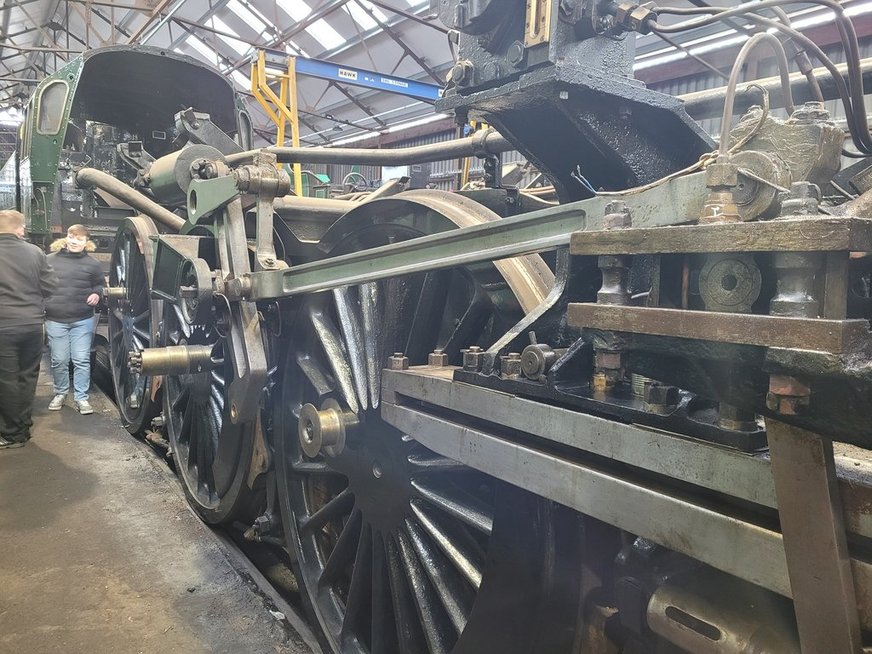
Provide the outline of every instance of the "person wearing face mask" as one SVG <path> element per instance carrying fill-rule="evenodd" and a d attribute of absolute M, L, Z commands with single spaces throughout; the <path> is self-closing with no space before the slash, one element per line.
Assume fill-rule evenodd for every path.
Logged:
<path fill-rule="evenodd" d="M 43 347 L 44 299 L 53 293 L 55 278 L 44 252 L 38 247 L 23 240 L 25 232 L 25 216 L 16 210 L 1 210 L 0 215 L 0 449 L 21 447 L 30 439 L 32 423 L 31 417 Z"/>
<path fill-rule="evenodd" d="M 56 240 L 51 247 L 53 253 L 47 257 L 58 278 L 58 286 L 46 303 L 46 331 L 48 335 L 54 390 L 54 396 L 49 405 L 48 410 L 59 410 L 63 408 L 70 386 L 69 363 L 73 362 L 73 384 L 75 405 L 80 414 L 86 415 L 94 413 L 89 401 L 90 373 L 90 351 L 96 323 L 95 309 L 103 295 L 104 277 L 101 265 L 86 252 L 95 250 L 94 244 L 88 240 L 88 232 L 84 225 L 69 226 L 66 238 Z"/>

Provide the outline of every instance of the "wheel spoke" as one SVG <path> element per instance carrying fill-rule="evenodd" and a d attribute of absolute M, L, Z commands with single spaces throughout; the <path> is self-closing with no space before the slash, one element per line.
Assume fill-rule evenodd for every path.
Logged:
<path fill-rule="evenodd" d="M 414 513 L 418 520 L 419 524 L 442 551 L 449 560 L 467 581 L 471 585 L 477 590 L 481 584 L 482 576 L 481 564 L 477 563 L 477 558 L 471 549 L 467 547 L 458 539 L 453 537 L 437 522 L 432 518 L 418 502 L 414 501 L 410 504 Z"/>
<path fill-rule="evenodd" d="M 380 533 L 373 533 L 372 573 L 372 593 L 371 597 L 372 613 L 371 640 L 371 654 L 388 654 L 398 651 L 397 627 L 394 617 L 389 579 L 387 551 L 387 547 Z"/>
<path fill-rule="evenodd" d="M 468 346 L 475 341 L 492 315 L 492 306 L 490 300 L 484 293 L 476 292 L 473 300 L 459 321 L 444 347 L 445 351 L 450 351 Z"/>
<path fill-rule="evenodd" d="M 406 458 L 413 468 L 412 474 L 437 473 L 445 473 L 468 472 L 472 470 L 470 468 L 450 458 L 439 456 L 415 454 L 411 454 Z"/>
<path fill-rule="evenodd" d="M 347 489 L 345 489 L 308 517 L 300 520 L 299 527 L 301 532 L 305 532 L 314 531 L 322 527 L 328 522 L 339 517 L 349 510 L 353 504 L 354 500 L 353 494 Z"/>
<path fill-rule="evenodd" d="M 147 347 L 150 343 L 151 334 L 147 331 L 141 328 L 134 326 L 133 329 L 133 333 L 138 337 L 138 341 L 145 344 L 143 347 Z"/>
<path fill-rule="evenodd" d="M 375 327 L 383 332 L 382 349 L 382 359 L 379 363 L 383 366 L 387 363 L 383 357 L 391 352 L 404 350 L 413 318 L 414 306 L 418 296 L 416 288 L 420 283 L 415 281 L 415 276 L 407 276 L 400 278 L 391 278 L 384 281 L 383 286 L 385 296 L 384 303 L 384 315 L 392 318 Z"/>
<path fill-rule="evenodd" d="M 343 336 L 347 355 L 347 362 L 350 368 L 361 410 L 365 410 L 369 407 L 367 377 L 366 372 L 367 368 L 364 353 L 361 348 L 363 335 L 358 317 L 359 309 L 347 286 L 333 290 L 339 325 Z"/>
<path fill-rule="evenodd" d="M 372 528 L 368 525 L 363 525 L 355 557 L 346 603 L 346 609 L 341 632 L 343 642 L 347 637 L 354 637 L 360 633 L 362 627 L 365 623 L 367 600 L 367 591 L 370 587 L 372 579 Z"/>
<path fill-rule="evenodd" d="M 419 526 L 413 520 L 406 518 L 406 529 L 410 542 L 431 584 L 439 598 L 457 635 L 461 633 L 465 625 L 473 600 L 473 594 L 470 589 L 446 561 L 441 552 L 431 544 Z"/>
<path fill-rule="evenodd" d="M 224 397 L 222 391 L 223 381 L 222 379 L 222 384 L 213 383 L 210 387 L 210 392 L 211 404 L 213 404 L 217 412 L 217 420 L 220 424 L 222 417 L 221 418 L 225 403 Z"/>
<path fill-rule="evenodd" d="M 386 540 L 388 577 L 399 646 L 399 651 L 403 654 L 421 654 L 427 650 L 411 591 L 403 571 L 404 565 L 397 544 L 391 535 Z"/>
<path fill-rule="evenodd" d="M 427 356 L 436 342 L 441 327 L 453 273 L 452 269 L 426 272 L 405 349 L 405 353 L 411 361 L 418 362 L 426 361 Z"/>
<path fill-rule="evenodd" d="M 490 536 L 492 529 L 492 516 L 486 507 L 481 502 L 457 489 L 454 494 L 448 492 L 444 489 L 435 487 L 421 479 L 413 479 L 411 483 L 418 492 L 422 498 L 426 499 L 429 503 L 486 535 Z"/>
<path fill-rule="evenodd" d="M 329 466 L 325 461 L 310 461 L 296 460 L 291 463 L 292 470 L 296 473 L 308 475 L 328 475 L 343 476 L 342 473 Z"/>
<path fill-rule="evenodd" d="M 454 636 L 451 632 L 452 626 L 446 623 L 445 614 L 439 605 L 434 602 L 434 593 L 417 557 L 414 549 L 406 533 L 400 530 L 397 534 L 397 543 L 405 574 L 412 592 L 412 596 L 429 650 L 433 654 L 447 654 Z"/>
<path fill-rule="evenodd" d="M 343 348 L 340 336 L 335 326 L 320 309 L 313 308 L 309 313 L 309 317 L 321 343 L 323 350 L 326 355 L 334 377 L 338 383 L 347 405 L 352 412 L 357 413 L 359 408 L 351 374 Z"/>
<path fill-rule="evenodd" d="M 308 353 L 300 353 L 296 354 L 296 363 L 316 392 L 319 398 L 326 396 L 334 390 L 333 384 L 329 377 L 328 373 L 323 369 L 318 361 Z"/>
<path fill-rule="evenodd" d="M 318 582 L 322 586 L 329 586 L 336 582 L 349 563 L 351 563 L 355 555 L 361 532 L 361 514 L 359 510 L 354 510 L 344 525 L 332 551 L 326 561 Z"/>
<path fill-rule="evenodd" d="M 178 394 L 173 398 L 171 405 L 172 411 L 175 412 L 182 410 L 187 403 L 190 395 L 190 387 L 187 385 L 179 384 Z"/>
<path fill-rule="evenodd" d="M 366 359 L 367 382 L 370 404 L 374 408 L 379 407 L 380 395 L 381 372 L 384 362 L 380 336 L 381 332 L 377 325 L 377 316 L 381 316 L 379 304 L 380 300 L 380 285 L 375 282 L 369 282 L 358 286 L 363 327 L 363 340 Z"/>

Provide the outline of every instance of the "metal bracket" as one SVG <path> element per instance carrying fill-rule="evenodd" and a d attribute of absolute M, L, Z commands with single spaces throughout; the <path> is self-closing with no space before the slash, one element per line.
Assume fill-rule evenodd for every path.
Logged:
<path fill-rule="evenodd" d="M 241 146 L 232 139 L 212 122 L 209 114 L 194 111 L 191 107 L 175 115 L 176 126 L 181 134 L 185 135 L 190 143 L 208 145 L 216 148 L 225 156 L 243 151 Z"/>
<path fill-rule="evenodd" d="M 767 418 L 766 423 L 774 482 L 788 570 L 803 653 L 832 652 L 857 653 L 861 651 L 858 607 L 850 559 L 848 554 L 842 504 L 835 467 L 832 441 L 814 433 Z"/>
<path fill-rule="evenodd" d="M 239 196 L 236 179 L 232 176 L 224 176 L 206 180 L 192 179 L 188 191 L 187 199 L 188 221 L 193 224 L 201 224 L 213 212 L 225 206 L 235 198 Z"/>
<path fill-rule="evenodd" d="M 234 369 L 234 377 L 228 389 L 229 413 L 231 421 L 235 424 L 249 422 L 258 418 L 260 410 L 260 398 L 267 381 L 267 360 L 257 305 L 252 301 L 240 300 L 229 303 L 231 327 L 226 341 Z M 220 273 L 226 281 L 232 282 L 243 278 L 250 272 L 250 268 L 241 199 L 237 197 L 229 203 L 222 214 L 215 222 L 216 241 Z"/>

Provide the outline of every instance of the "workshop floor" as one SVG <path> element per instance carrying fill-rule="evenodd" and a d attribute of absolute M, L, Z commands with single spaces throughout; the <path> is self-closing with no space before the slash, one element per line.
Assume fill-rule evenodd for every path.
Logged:
<path fill-rule="evenodd" d="M 0 451 L 0 652 L 30 653 L 61 652 L 68 654 L 101 652 L 158 654 L 168 652 L 219 652 L 310 653 L 294 631 L 232 566 L 226 549 L 188 509 L 177 485 L 157 460 L 120 427 L 114 406 L 99 391 L 91 395 L 96 414 L 81 417 L 70 404 L 57 413 L 45 410 L 53 390 L 43 374 L 38 390 L 33 438 L 24 448 Z"/>

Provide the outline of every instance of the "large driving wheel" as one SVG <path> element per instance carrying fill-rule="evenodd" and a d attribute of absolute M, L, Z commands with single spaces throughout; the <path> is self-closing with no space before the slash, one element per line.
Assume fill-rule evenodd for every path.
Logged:
<path fill-rule="evenodd" d="M 163 402 L 166 427 L 177 471 L 181 478 L 190 503 L 206 522 L 216 524 L 250 519 L 260 496 L 254 490 L 250 470 L 254 440 L 259 422 L 233 424 L 230 419 L 226 393 L 233 376 L 233 367 L 229 357 L 225 358 L 224 340 L 215 321 L 205 324 L 190 324 L 178 305 L 167 302 L 164 307 L 161 342 L 165 346 L 192 345 L 208 346 L 212 348 L 214 368 L 198 373 L 164 376 Z"/>
<path fill-rule="evenodd" d="M 426 362 L 427 352 L 440 346 L 455 363 L 463 346 L 488 346 L 547 294 L 550 274 L 539 257 L 523 257 L 497 267 L 489 264 L 406 276 L 306 297 L 300 304 L 286 356 L 276 418 L 277 469 L 283 521 L 297 576 L 326 651 L 348 653 L 395 653 L 512 654 L 568 651 L 578 607 L 577 566 L 563 565 L 578 555 L 577 523 L 548 502 L 436 454 L 380 419 L 380 373 L 392 351 L 407 353 L 413 365 Z M 373 202 L 351 211 L 322 240 L 331 255 L 382 245 L 492 218 L 492 214 L 456 195 L 413 193 Z M 351 414 L 341 442 L 314 451 L 308 443 L 313 407 Z"/>
<path fill-rule="evenodd" d="M 138 434 L 148 427 L 160 408 L 160 403 L 154 397 L 154 378 L 131 371 L 128 365 L 129 352 L 142 350 L 155 344 L 163 302 L 150 298 L 153 265 L 152 236 L 158 233 L 153 221 L 143 215 L 124 219 L 118 230 L 110 260 L 109 286 L 124 289 L 123 297 L 110 297 L 108 301 L 108 322 L 110 362 L 116 401 L 123 425 L 131 434 Z"/>

